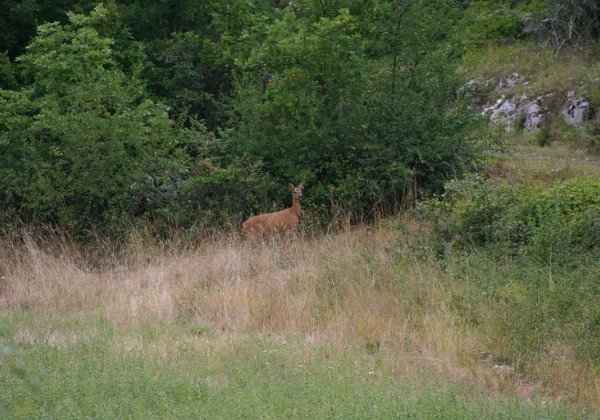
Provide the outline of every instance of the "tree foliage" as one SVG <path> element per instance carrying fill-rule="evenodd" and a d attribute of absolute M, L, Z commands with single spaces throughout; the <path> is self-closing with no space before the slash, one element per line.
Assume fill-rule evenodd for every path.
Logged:
<path fill-rule="evenodd" d="M 509 41 L 521 38 L 533 39 L 544 47 L 552 47 L 557 53 L 565 46 L 580 46 L 597 41 L 600 35 L 600 4 L 596 0 L 472 0 L 466 4 L 458 31 L 463 39 L 472 45 L 477 46 Z"/>
<path fill-rule="evenodd" d="M 166 107 L 149 99 L 141 81 L 120 71 L 112 55 L 113 40 L 99 36 L 91 24 L 105 17 L 102 8 L 98 8 L 88 16 L 70 14 L 68 25 L 53 23 L 41 25 L 35 38 L 18 61 L 30 82 L 17 91 L 1 91 L 0 108 L 0 178 L 2 197 L 3 221 L 12 216 L 70 227 L 78 231 L 121 221 L 136 212 L 136 206 L 156 182 L 154 178 L 163 158 L 160 152 L 167 149 L 176 135 Z"/>
<path fill-rule="evenodd" d="M 446 178 L 460 174 L 476 153 L 469 131 L 475 121 L 454 94 L 461 83 L 454 70 L 464 48 L 456 35 L 456 25 L 464 15 L 463 5 L 452 0 L 303 1 L 171 1 L 113 0 L 95 7 L 85 0 L 71 4 L 78 11 L 62 15 L 67 6 L 57 0 L 51 9 L 34 0 L 11 12 L 13 22 L 32 22 L 25 33 L 44 20 L 61 20 L 37 25 L 37 35 L 26 40 L 16 38 L 15 26 L 8 26 L 0 45 L 6 52 L 0 59 L 0 135 L 0 218 L 5 222 L 18 219 L 67 227 L 77 232 L 101 228 L 116 232 L 125 224 L 144 221 L 168 230 L 172 226 L 211 225 L 234 221 L 255 212 L 280 208 L 289 201 L 285 186 L 290 182 L 307 181 L 306 208 L 328 218 L 333 203 L 360 217 L 372 217 L 376 210 L 391 211 L 410 195 L 440 188 Z"/>
<path fill-rule="evenodd" d="M 600 3 L 595 0 L 548 0 L 538 15 L 525 15 L 526 26 L 523 31 L 531 34 L 543 44 L 550 45 L 557 53 L 566 45 L 579 45 L 587 43 L 592 40 L 597 40 L 600 36 Z"/>
<path fill-rule="evenodd" d="M 348 210 L 367 215 L 399 205 L 407 191 L 415 187 L 438 188 L 443 180 L 462 171 L 461 159 L 469 160 L 472 148 L 467 135 L 467 127 L 473 122 L 457 101 L 454 94 L 459 82 L 452 74 L 459 46 L 444 44 L 444 38 L 448 36 L 454 7 L 450 2 L 410 2 L 379 4 L 369 25 L 342 8 L 335 17 L 298 20 L 296 11 L 288 8 L 283 16 L 265 28 L 266 37 L 250 56 L 238 81 L 233 102 L 235 128 L 229 135 L 232 153 L 242 153 L 268 175 L 283 184 L 287 180 L 306 180 L 314 189 L 314 204 L 321 209 L 333 199 Z M 361 31 L 367 25 L 381 32 L 375 41 L 366 39 Z"/>

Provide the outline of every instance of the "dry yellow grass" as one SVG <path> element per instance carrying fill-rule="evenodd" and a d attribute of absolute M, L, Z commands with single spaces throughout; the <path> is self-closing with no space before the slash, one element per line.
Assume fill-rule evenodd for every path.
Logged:
<path fill-rule="evenodd" d="M 54 311 L 100 312 L 115 325 L 125 328 L 140 323 L 149 323 L 162 329 L 171 325 L 198 325 L 209 333 L 203 340 L 214 340 L 257 333 L 275 337 L 309 351 L 323 345 L 340 354 L 351 349 L 373 355 L 372 364 L 385 363 L 385 369 L 400 377 L 408 378 L 428 374 L 451 380 L 475 381 L 493 390 L 510 390 L 528 394 L 551 391 L 558 395 L 576 379 L 584 391 L 593 394 L 597 377 L 590 375 L 584 379 L 566 373 L 578 370 L 572 357 L 551 368 L 542 367 L 542 379 L 533 383 L 525 382 L 513 373 L 512 367 L 492 365 L 481 356 L 490 350 L 485 329 L 471 327 L 446 305 L 450 295 L 460 293 L 461 283 L 453 280 L 452 267 L 439 264 L 427 248 L 427 242 L 419 239 L 421 230 L 409 224 L 405 234 L 384 229 L 359 229 L 311 239 L 296 238 L 293 242 L 276 240 L 250 245 L 237 238 L 212 239 L 183 249 L 169 249 L 141 240 L 132 240 L 126 249 L 119 252 L 105 250 L 99 264 L 92 264 L 68 241 L 54 241 L 40 245 L 30 236 L 2 244 L 0 248 L 0 268 L 2 279 L 0 298 L 0 317 L 24 305 L 39 315 Z M 55 332 L 43 339 L 58 343 L 72 341 L 85 332 Z M 114 348 L 119 351 L 141 346 L 139 338 L 127 336 Z M 159 355 L 185 344 L 185 337 L 179 337 L 176 342 L 160 346 Z M 22 331 L 23 341 L 30 332 Z M 587 400 L 595 400 L 593 395 L 586 395 Z"/>
<path fill-rule="evenodd" d="M 443 304 L 443 275 L 437 265 L 418 260 L 411 255 L 405 239 L 400 238 L 398 232 L 362 229 L 309 240 L 298 238 L 292 242 L 276 240 L 250 245 L 238 239 L 209 240 L 193 249 L 168 251 L 156 245 L 134 240 L 122 254 L 107 253 L 100 268 L 93 268 L 75 248 L 64 242 L 50 250 L 39 245 L 29 236 L 12 244 L 5 243 L 1 250 L 3 292 L 0 296 L 0 313 L 24 305 L 35 311 L 60 310 L 101 311 L 117 325 L 128 325 L 143 321 L 167 323 L 189 322 L 205 325 L 210 330 L 242 333 L 255 332 L 284 337 L 302 337 L 311 343 L 331 343 L 341 349 L 350 344 L 358 344 L 369 350 L 410 348 L 431 359 L 451 357 L 463 352 L 464 336 L 457 340 L 455 321 Z"/>

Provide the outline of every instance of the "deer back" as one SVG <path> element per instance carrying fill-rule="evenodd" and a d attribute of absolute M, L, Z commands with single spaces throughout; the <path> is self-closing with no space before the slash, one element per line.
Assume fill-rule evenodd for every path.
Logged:
<path fill-rule="evenodd" d="M 243 223 L 243 227 L 246 232 L 250 232 L 254 234 L 266 234 L 289 231 L 294 229 L 297 225 L 299 221 L 298 215 L 290 209 L 286 209 L 281 211 L 254 216 Z"/>
<path fill-rule="evenodd" d="M 299 222 L 300 210 L 299 202 L 302 195 L 302 190 L 304 187 L 304 182 L 296 187 L 289 183 L 288 187 L 292 193 L 292 206 L 284 210 L 255 216 L 245 221 L 242 225 L 244 229 L 250 236 L 254 237 L 265 234 L 270 234 L 280 232 L 287 232 L 295 229 Z"/>

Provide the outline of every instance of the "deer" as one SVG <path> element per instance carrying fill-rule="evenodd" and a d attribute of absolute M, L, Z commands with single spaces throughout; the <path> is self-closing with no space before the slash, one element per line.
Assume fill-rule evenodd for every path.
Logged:
<path fill-rule="evenodd" d="M 300 212 L 300 201 L 305 184 L 303 181 L 299 186 L 295 187 L 290 183 L 287 188 L 292 192 L 292 206 L 286 209 L 276 212 L 261 214 L 250 218 L 242 224 L 243 228 L 250 239 L 253 243 L 259 237 L 281 232 L 288 234 L 294 231 L 299 222 Z"/>

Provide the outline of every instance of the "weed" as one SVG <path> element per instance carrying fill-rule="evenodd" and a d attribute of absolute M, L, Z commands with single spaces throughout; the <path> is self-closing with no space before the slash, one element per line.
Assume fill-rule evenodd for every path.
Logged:
<path fill-rule="evenodd" d="M 543 276 L 519 283 L 522 271 L 537 270 L 535 261 L 520 267 L 509 260 L 434 248 L 426 230 L 405 219 L 405 230 L 359 229 L 317 238 L 252 245 L 226 238 L 176 250 L 136 241 L 118 255 L 108 251 L 100 268 L 91 269 L 75 246 L 58 248 L 37 240 L 25 240 L 21 247 L 0 248 L 7 281 L 1 300 L 3 337 L 40 383 L 41 397 L 31 398 L 17 380 L 10 380 L 7 392 L 0 392 L 0 404 L 11 414 L 21 406 L 29 406 L 41 416 L 78 417 L 237 415 L 243 413 L 326 417 L 360 412 L 370 417 L 420 411 L 425 417 L 453 413 L 457 417 L 472 416 L 473 410 L 507 416 L 524 407 L 495 398 L 493 405 L 472 391 L 458 401 L 448 394 L 407 391 L 402 382 L 424 389 L 434 383 L 453 391 L 455 382 L 475 387 L 501 387 L 504 392 L 519 394 L 522 381 L 537 381 L 537 376 L 551 377 L 553 394 L 564 395 L 570 385 L 556 376 L 554 362 L 543 357 L 546 352 L 568 347 L 562 368 L 588 366 L 595 354 L 576 352 L 581 344 L 591 342 L 597 318 L 596 311 L 580 312 L 575 323 L 567 315 L 573 302 L 594 299 L 595 294 L 582 295 L 592 271 L 574 273 L 583 280 L 573 283 L 568 271 L 553 272 L 556 293 L 545 292 L 542 302 L 536 290 Z M 594 409 L 593 376 L 579 382 L 582 391 L 576 401 Z M 501 363 L 515 370 L 513 375 L 499 377 L 494 366 Z M 534 418 L 555 408 L 534 406 L 527 409 Z M 572 334 L 560 335 L 568 325 Z M 405 406 L 400 401 L 419 401 Z"/>
<path fill-rule="evenodd" d="M 549 146 L 552 141 L 551 129 L 550 124 L 545 124 L 537 131 L 536 136 L 536 138 L 538 146 L 543 147 Z"/>

